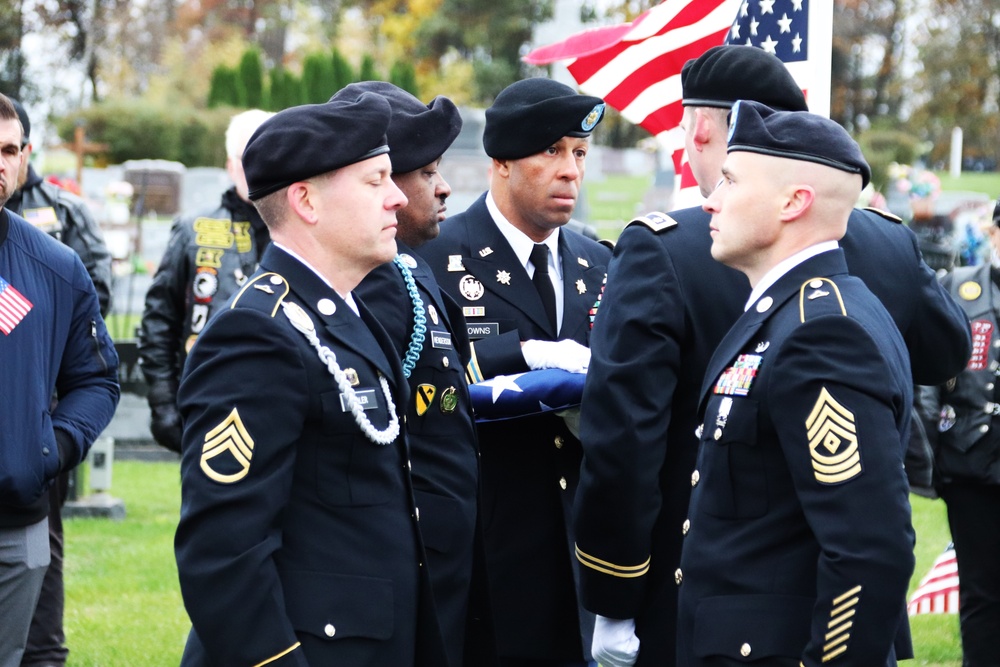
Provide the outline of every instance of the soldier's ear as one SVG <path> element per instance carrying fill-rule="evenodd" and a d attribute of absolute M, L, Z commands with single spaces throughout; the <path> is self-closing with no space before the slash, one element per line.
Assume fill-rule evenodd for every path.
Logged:
<path fill-rule="evenodd" d="M 790 185 L 780 213 L 782 222 L 792 222 L 802 217 L 812 206 L 816 198 L 816 194 L 815 190 L 812 186 L 803 184 Z"/>
<path fill-rule="evenodd" d="M 316 188 L 314 184 L 308 181 L 299 181 L 288 186 L 286 193 L 286 201 L 295 215 L 307 223 L 313 225 L 319 221 L 319 213 L 316 203 Z"/>

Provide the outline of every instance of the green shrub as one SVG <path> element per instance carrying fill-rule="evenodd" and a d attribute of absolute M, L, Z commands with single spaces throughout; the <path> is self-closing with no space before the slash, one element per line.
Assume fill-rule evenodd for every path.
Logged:
<path fill-rule="evenodd" d="M 224 133 L 230 119 L 236 110 L 227 106 L 208 110 L 162 106 L 139 100 L 109 100 L 62 118 L 57 124 L 59 135 L 66 142 L 72 142 L 75 125 L 83 123 L 89 141 L 106 144 L 108 148 L 103 155 L 109 163 L 116 164 L 135 159 L 160 159 L 178 161 L 189 167 L 200 166 L 222 166 L 225 162 Z"/>
<path fill-rule="evenodd" d="M 857 139 L 860 146 L 872 170 L 872 186 L 879 191 L 883 191 L 888 181 L 888 168 L 891 163 L 912 164 L 919 155 L 920 143 L 918 138 L 901 130 L 874 128 L 860 134 Z"/>
<path fill-rule="evenodd" d="M 211 108 L 222 106 L 240 106 L 239 78 L 235 69 L 220 65 L 214 69 L 211 78 L 207 106 Z"/>
<path fill-rule="evenodd" d="M 240 99 L 240 106 L 247 108 L 263 108 L 264 101 L 263 70 L 259 51 L 255 49 L 248 49 L 243 55 L 239 64 L 238 68 Z"/>

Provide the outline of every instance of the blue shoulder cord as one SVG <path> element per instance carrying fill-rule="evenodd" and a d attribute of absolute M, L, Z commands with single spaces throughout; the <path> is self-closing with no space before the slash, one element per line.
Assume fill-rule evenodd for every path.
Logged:
<path fill-rule="evenodd" d="M 403 277 L 410 299 L 413 305 L 414 325 L 408 348 L 403 361 L 404 376 L 408 379 L 420 355 L 425 338 L 426 328 L 426 320 L 423 302 L 417 290 L 411 271 L 402 261 L 398 254 L 393 260 Z"/>

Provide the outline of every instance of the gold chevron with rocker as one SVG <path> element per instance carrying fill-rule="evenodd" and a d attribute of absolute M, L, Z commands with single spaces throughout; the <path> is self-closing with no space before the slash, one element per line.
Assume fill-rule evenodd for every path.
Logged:
<path fill-rule="evenodd" d="M 230 414 L 217 426 L 206 434 L 200 461 L 201 470 L 211 479 L 222 484 L 230 484 L 242 480 L 248 473 L 253 454 L 254 442 L 244 425 L 236 407 L 234 407 Z M 224 463 L 226 468 L 230 468 L 234 460 L 239 469 L 235 472 L 224 473 L 215 469 Z"/>
<path fill-rule="evenodd" d="M 825 484 L 836 484 L 848 481 L 861 474 L 862 469 L 854 414 L 840 403 L 823 387 L 813 408 L 805 422 L 814 475 L 818 482 Z"/>

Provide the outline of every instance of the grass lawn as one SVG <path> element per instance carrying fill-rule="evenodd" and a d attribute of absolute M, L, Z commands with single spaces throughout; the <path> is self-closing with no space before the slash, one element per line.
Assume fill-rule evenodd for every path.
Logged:
<path fill-rule="evenodd" d="M 179 511 L 180 487 L 177 463 L 114 462 L 112 494 L 124 501 L 127 517 L 118 522 L 101 519 L 71 519 L 66 521 L 66 607 L 65 626 L 70 653 L 68 667 L 177 667 L 189 625 L 179 594 L 172 542 Z M 960 667 L 961 655 L 957 615 L 925 615 L 911 619 L 917 659 L 903 664 L 925 667 Z M 943 503 L 913 496 L 914 522 L 917 534 L 916 568 L 911 591 L 950 540 Z"/>

